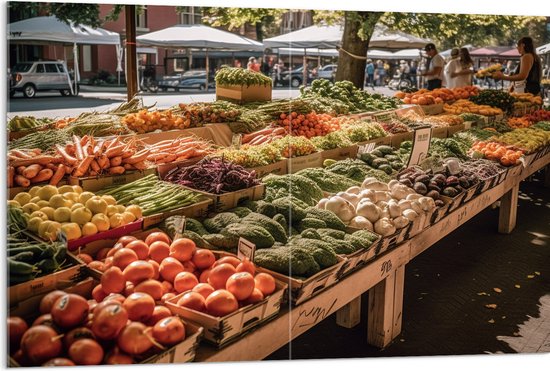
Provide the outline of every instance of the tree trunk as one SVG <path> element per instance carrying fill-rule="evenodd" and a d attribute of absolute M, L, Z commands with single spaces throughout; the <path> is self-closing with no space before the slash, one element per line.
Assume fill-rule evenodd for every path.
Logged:
<path fill-rule="evenodd" d="M 345 20 L 342 41 L 342 47 L 339 51 L 339 61 L 335 79 L 338 81 L 346 80 L 351 81 L 358 89 L 363 89 L 364 85 L 366 61 L 365 57 L 368 49 L 368 45 L 376 24 L 382 14 L 377 12 L 345 12 Z M 348 52 L 362 58 L 355 58 L 342 50 L 343 49 Z"/>

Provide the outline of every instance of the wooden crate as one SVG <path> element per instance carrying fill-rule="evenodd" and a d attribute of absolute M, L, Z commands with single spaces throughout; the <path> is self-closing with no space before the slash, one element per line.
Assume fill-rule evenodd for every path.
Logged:
<path fill-rule="evenodd" d="M 375 138 L 368 141 L 360 142 L 356 143 L 357 146 L 367 145 L 372 143 L 376 146 L 385 145 L 391 145 L 391 135 L 387 135 L 387 136 Z"/>
<path fill-rule="evenodd" d="M 257 167 L 248 168 L 246 169 L 250 171 L 254 170 L 259 178 L 269 174 L 282 175 L 287 174 L 287 164 L 288 160 L 284 159 L 271 164 Z"/>
<path fill-rule="evenodd" d="M 433 213 L 430 220 L 430 225 L 436 224 L 438 222 L 447 214 L 450 204 L 446 203 L 442 206 L 436 208 Z"/>
<path fill-rule="evenodd" d="M 165 350 L 160 353 L 156 353 L 139 362 L 141 364 L 173 364 L 191 362 L 195 359 L 196 351 L 202 338 L 204 332 L 204 328 L 188 321 L 183 321 L 185 325 L 185 329 L 186 335 L 183 341 Z"/>
<path fill-rule="evenodd" d="M 304 169 L 309 168 L 322 167 L 323 160 L 322 156 L 320 152 L 317 152 L 312 154 L 304 156 L 289 158 L 291 159 L 287 159 L 287 173 L 292 174 Z"/>
<path fill-rule="evenodd" d="M 350 158 L 356 158 L 358 150 L 358 145 L 346 146 L 348 147 L 337 148 L 320 152 L 323 161 L 327 159 L 332 159 L 337 161 L 344 160 Z"/>
<path fill-rule="evenodd" d="M 394 234 L 387 236 L 383 236 L 380 243 L 375 255 L 377 256 L 382 254 L 394 248 L 405 240 L 408 233 L 411 227 L 411 222 L 405 227 L 397 230 Z"/>
<path fill-rule="evenodd" d="M 466 128 L 465 123 L 461 123 L 463 124 L 448 126 L 447 129 L 447 135 L 448 137 L 452 137 L 455 133 L 466 130 Z"/>
<path fill-rule="evenodd" d="M 363 249 L 351 254 L 346 255 L 342 255 L 347 261 L 342 267 L 341 271 L 339 273 L 340 276 L 343 277 L 353 272 L 358 269 L 369 261 L 374 259 L 376 250 L 381 242 L 381 236 L 379 236 L 377 240 L 372 243 L 367 249 Z M 352 233 L 352 230 L 348 229 L 348 233 Z"/>
<path fill-rule="evenodd" d="M 255 201 L 263 198 L 265 190 L 265 184 L 262 183 L 253 187 L 240 190 L 234 192 L 230 192 L 222 194 L 213 194 L 196 190 L 192 188 L 188 188 L 204 196 L 213 202 L 209 205 L 209 211 L 214 212 L 219 212 L 228 210 L 238 206 L 239 203 L 249 200 Z"/>
<path fill-rule="evenodd" d="M 457 209 L 462 203 L 463 200 L 466 195 L 466 192 L 462 192 L 457 195 L 457 196 L 453 197 L 449 197 L 441 195 L 440 199 L 449 204 L 448 208 L 447 213 L 450 213 Z"/>
<path fill-rule="evenodd" d="M 462 203 L 464 203 L 468 202 L 476 196 L 477 190 L 479 186 L 479 182 L 469 188 L 465 190 L 465 194 L 462 200 Z"/>
<path fill-rule="evenodd" d="M 448 129 L 446 126 L 442 126 L 440 127 L 433 127 L 432 130 L 432 138 L 439 138 L 443 139 L 448 137 Z"/>
<path fill-rule="evenodd" d="M 395 148 L 400 148 L 401 143 L 405 141 L 412 141 L 414 136 L 414 132 L 407 132 L 405 133 L 401 133 L 393 134 L 390 136 L 391 140 L 391 146 Z"/>
<path fill-rule="evenodd" d="M 40 277 L 38 277 L 30 281 L 10 286 L 7 289 L 8 294 L 9 306 L 13 306 L 23 301 L 35 296 L 40 295 L 59 288 L 69 287 L 84 279 L 86 275 L 85 265 L 69 252 L 66 259 L 70 266 L 62 270 Z"/>
<path fill-rule="evenodd" d="M 425 114 L 426 115 L 437 115 L 443 113 L 444 109 L 444 103 L 438 103 L 440 104 L 424 105 L 420 105 L 420 106 Z"/>
<path fill-rule="evenodd" d="M 254 85 L 250 86 L 236 85 L 216 85 L 216 100 L 226 100 L 238 103 L 260 101 L 271 101 L 272 97 L 272 86 Z"/>
<path fill-rule="evenodd" d="M 95 241 L 107 239 L 117 239 L 128 234 L 142 229 L 143 220 L 139 218 L 138 220 L 120 227 L 97 233 L 93 235 L 82 237 L 75 240 L 71 240 L 67 242 L 67 247 L 69 251 L 75 251 L 81 246 Z"/>
<path fill-rule="evenodd" d="M 298 305 L 313 297 L 339 280 L 341 268 L 343 267 L 347 260 L 348 259 L 338 256 L 338 263 L 321 271 L 314 275 L 304 280 L 296 279 L 261 267 L 257 267 L 257 272 L 264 272 L 270 274 L 278 280 L 282 282 L 287 282 L 290 291 L 291 303 L 295 305 Z"/>
<path fill-rule="evenodd" d="M 68 179 L 68 184 L 73 185 L 78 185 L 85 191 L 95 192 L 111 186 L 122 185 L 127 184 L 152 174 L 156 174 L 156 168 L 155 167 L 140 171 L 127 171 L 123 174 L 119 175 L 109 175 L 94 177 L 76 177 L 70 176 Z"/>
<path fill-rule="evenodd" d="M 160 223 L 170 216 L 178 215 L 182 215 L 188 217 L 196 219 L 205 218 L 212 206 L 213 200 L 208 198 L 204 198 L 204 199 L 193 204 L 188 206 L 178 208 L 160 213 L 147 216 L 143 216 L 143 223 L 142 228 L 145 229 Z"/>
<path fill-rule="evenodd" d="M 279 313 L 287 286 L 287 284 L 276 280 L 276 291 L 258 303 L 245 306 L 232 313 L 222 317 L 215 317 L 211 315 L 186 308 L 177 305 L 178 300 L 189 291 L 181 293 L 166 302 L 166 305 L 174 315 L 178 315 L 191 322 L 204 327 L 204 339 L 209 342 L 220 348 L 232 342 L 241 338 L 248 332 L 260 324 L 268 321 L 273 318 Z"/>

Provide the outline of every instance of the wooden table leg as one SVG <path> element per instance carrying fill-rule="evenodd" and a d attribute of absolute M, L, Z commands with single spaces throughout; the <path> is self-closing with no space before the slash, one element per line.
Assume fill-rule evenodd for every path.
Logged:
<path fill-rule="evenodd" d="M 516 223 L 517 211 L 519 188 L 519 184 L 514 187 L 504 195 L 502 196 L 501 201 L 499 213 L 499 224 L 498 229 L 499 233 L 508 234 L 512 232 L 515 227 Z"/>
<path fill-rule="evenodd" d="M 361 295 L 351 301 L 343 307 L 336 312 L 336 321 L 337 325 L 347 328 L 352 328 L 359 324 L 361 319 Z"/>
<path fill-rule="evenodd" d="M 404 282 L 404 271 L 405 267 L 402 266 L 398 268 L 384 280 L 370 290 L 369 291 L 368 324 L 368 329 L 367 340 L 369 344 L 382 348 L 389 344 L 401 331 Z"/>

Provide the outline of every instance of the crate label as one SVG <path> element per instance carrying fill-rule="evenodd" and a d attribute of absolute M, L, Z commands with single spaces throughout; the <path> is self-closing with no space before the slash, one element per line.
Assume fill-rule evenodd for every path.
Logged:
<path fill-rule="evenodd" d="M 304 308 L 300 310 L 297 318 L 292 327 L 293 330 L 305 327 L 305 328 L 309 328 L 315 325 L 323 320 L 329 316 L 333 311 L 333 309 L 336 305 L 338 298 L 336 298 L 325 307 L 321 306 L 306 307 L 308 306 L 306 305 L 303 306 Z"/>
<path fill-rule="evenodd" d="M 235 149 L 240 149 L 242 144 L 242 135 L 240 134 L 233 134 L 231 144 L 232 142 L 232 147 L 237 148 Z"/>
<path fill-rule="evenodd" d="M 361 145 L 358 148 L 358 154 L 361 155 L 359 154 L 369 153 L 373 151 L 375 147 L 376 143 L 367 143 L 369 144 Z"/>
<path fill-rule="evenodd" d="M 423 160 L 427 157 L 430 145 L 432 133 L 432 127 L 426 127 L 424 128 L 419 128 L 414 130 L 414 134 L 412 147 L 411 154 L 409 158 L 408 167 L 414 166 L 419 164 Z"/>
<path fill-rule="evenodd" d="M 238 248 L 238 254 L 237 254 L 239 259 L 242 260 L 246 257 L 247 258 L 251 261 L 253 261 L 256 248 L 255 244 L 249 241 L 244 238 L 240 237 L 239 239 Z"/>

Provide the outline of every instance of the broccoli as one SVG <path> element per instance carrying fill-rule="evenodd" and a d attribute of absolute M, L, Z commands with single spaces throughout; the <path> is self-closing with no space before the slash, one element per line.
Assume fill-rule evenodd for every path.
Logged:
<path fill-rule="evenodd" d="M 337 263 L 338 261 L 336 254 L 330 244 L 327 243 L 320 240 L 311 239 L 307 238 L 296 238 L 292 240 L 289 246 L 294 247 L 298 247 L 310 252 L 313 256 L 315 260 L 322 268 L 326 268 L 331 266 Z"/>
<path fill-rule="evenodd" d="M 366 239 L 372 243 L 378 240 L 379 236 L 372 232 L 368 230 L 364 229 L 365 230 L 361 230 L 353 232 L 352 235 L 355 236 Z"/>
<path fill-rule="evenodd" d="M 288 232 L 289 225 L 284 215 L 280 214 L 276 214 L 273 218 L 273 220 L 280 224 L 285 230 L 285 232 Z"/>
<path fill-rule="evenodd" d="M 244 218 L 245 217 L 252 212 L 251 210 L 245 207 L 239 206 L 240 207 L 236 207 L 230 210 L 227 211 L 233 213 L 236 215 L 240 218 Z"/>
<path fill-rule="evenodd" d="M 211 234 L 202 236 L 204 240 L 216 248 L 229 251 L 236 251 L 238 244 L 238 237 L 233 236 L 229 237 L 218 233 L 219 234 Z"/>
<path fill-rule="evenodd" d="M 359 250 L 360 249 L 367 249 L 372 245 L 372 241 L 371 241 L 364 236 L 360 235 L 350 234 L 351 235 L 346 235 L 345 240 L 352 244 L 354 246 Z"/>
<path fill-rule="evenodd" d="M 252 210 L 254 211 L 261 214 L 265 215 L 269 217 L 274 217 L 277 213 L 277 208 L 271 203 L 261 200 L 257 202 L 257 206 L 256 210 Z"/>
<path fill-rule="evenodd" d="M 254 263 L 264 268 L 289 276 L 299 276 L 308 277 L 313 275 L 321 270 L 321 268 L 312 256 L 306 251 L 300 248 L 285 246 L 274 249 L 265 249 L 256 251 L 254 258 Z"/>
<path fill-rule="evenodd" d="M 305 217 L 309 218 L 313 218 L 321 220 L 325 222 L 327 228 L 335 229 L 344 231 L 346 229 L 346 225 L 340 220 L 336 214 L 329 210 L 321 209 L 313 207 L 308 207 L 305 211 L 306 215 Z"/>
<path fill-rule="evenodd" d="M 271 218 L 261 214 L 257 213 L 251 213 L 242 219 L 242 223 L 247 223 L 257 225 L 266 229 L 273 237 L 277 242 L 285 243 L 287 240 L 287 234 L 285 230 L 281 225 Z"/>
<path fill-rule="evenodd" d="M 350 179 L 345 176 L 339 175 L 321 168 L 305 168 L 307 169 L 300 170 L 297 174 L 308 178 L 315 182 L 323 191 L 331 193 L 336 193 L 340 191 L 343 191 L 353 186 L 359 186 L 361 183 L 357 181 Z"/>
<path fill-rule="evenodd" d="M 303 219 L 298 223 L 297 228 L 299 231 L 303 231 L 310 228 L 316 229 L 321 228 L 326 228 L 327 226 L 325 222 L 319 219 L 315 218 L 307 218 L 307 217 Z"/>
<path fill-rule="evenodd" d="M 329 243 L 335 252 L 336 254 L 345 255 L 351 254 L 359 250 L 360 250 L 348 241 L 337 239 L 329 236 L 325 236 L 321 239 L 325 242 Z"/>
<path fill-rule="evenodd" d="M 318 234 L 320 235 L 320 239 L 323 239 L 323 237 L 328 236 L 339 240 L 343 240 L 346 236 L 346 232 L 344 231 L 328 228 L 317 229 Z"/>
<path fill-rule="evenodd" d="M 322 239 L 320 234 L 314 229 L 313 228 L 310 228 L 303 230 L 300 235 L 302 238 L 315 239 L 321 240 Z"/>
<path fill-rule="evenodd" d="M 255 244 L 258 249 L 268 248 L 272 246 L 275 242 L 274 238 L 271 235 L 266 229 L 258 225 L 248 224 L 233 223 L 225 227 L 220 233 L 234 241 L 236 240 L 235 247 L 237 247 L 238 243 L 239 237 L 242 237 Z"/>
<path fill-rule="evenodd" d="M 209 233 L 200 221 L 197 220 L 192 218 L 186 218 L 186 225 L 185 230 L 194 232 L 201 236 Z"/>
<path fill-rule="evenodd" d="M 285 197 L 274 200 L 272 204 L 276 207 L 277 213 L 283 214 L 286 218 L 287 216 L 294 221 L 298 221 L 306 217 L 305 209 L 309 206 L 298 199 L 292 196 Z"/>
<path fill-rule="evenodd" d="M 240 203 L 239 202 L 239 206 L 247 208 L 251 210 L 252 211 L 257 212 L 258 202 L 259 201 L 253 201 L 249 199 Z"/>
<path fill-rule="evenodd" d="M 216 247 L 211 244 L 207 241 L 200 235 L 197 233 L 190 230 L 186 230 L 182 235 L 182 237 L 188 238 L 192 240 L 196 245 L 196 246 L 200 248 L 204 248 L 212 250 L 216 250 Z"/>
<path fill-rule="evenodd" d="M 316 204 L 323 196 L 323 192 L 316 183 L 305 177 L 295 174 L 282 175 L 282 176 L 270 174 L 262 179 L 266 184 L 267 189 L 276 189 L 279 191 L 271 194 L 273 200 L 284 196 L 291 195 L 311 206 Z"/>
<path fill-rule="evenodd" d="M 204 227 L 211 233 L 218 233 L 224 228 L 230 224 L 239 222 L 240 218 L 236 214 L 228 212 L 223 212 L 213 216 L 215 217 L 205 219 L 203 223 Z"/>

